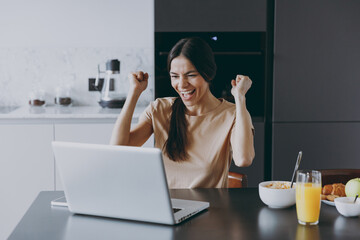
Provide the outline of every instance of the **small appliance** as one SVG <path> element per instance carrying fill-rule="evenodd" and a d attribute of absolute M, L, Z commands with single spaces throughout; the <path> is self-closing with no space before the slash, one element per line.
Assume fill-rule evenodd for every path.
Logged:
<path fill-rule="evenodd" d="M 124 105 L 126 98 L 126 92 L 124 83 L 120 77 L 120 61 L 118 59 L 114 59 L 106 61 L 106 70 L 102 72 L 98 63 L 98 71 L 95 82 L 95 87 L 99 87 L 99 80 L 101 74 L 105 74 L 104 81 L 100 93 L 100 97 L 99 104 L 104 108 L 120 108 Z"/>

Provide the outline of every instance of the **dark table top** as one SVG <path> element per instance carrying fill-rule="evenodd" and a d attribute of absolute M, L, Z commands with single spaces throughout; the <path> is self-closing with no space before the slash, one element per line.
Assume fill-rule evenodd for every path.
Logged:
<path fill-rule="evenodd" d="M 16 239 L 168 239 L 280 239 L 305 239 L 309 240 L 324 239 L 360 239 L 360 218 L 345 218 L 338 213 L 335 207 L 322 203 L 319 222 L 318 226 L 305 227 L 297 223 L 296 210 L 295 206 L 285 209 L 271 209 L 262 203 L 259 197 L 257 188 L 245 188 L 241 189 L 192 189 L 170 190 L 171 198 L 210 201 L 210 208 L 178 225 L 171 226 L 115 219 L 80 215 L 75 215 L 69 212 L 66 207 L 51 207 L 50 201 L 64 194 L 59 191 L 49 191 L 40 193 L 10 236 L 9 240 Z"/>

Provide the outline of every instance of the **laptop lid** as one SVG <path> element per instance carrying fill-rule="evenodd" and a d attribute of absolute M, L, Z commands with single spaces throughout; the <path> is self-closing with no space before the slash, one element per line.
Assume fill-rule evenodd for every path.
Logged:
<path fill-rule="evenodd" d="M 79 143 L 65 142 L 52 142 L 52 143 L 56 163 L 63 183 L 65 195 L 68 203 L 69 211 L 76 213 L 110 217 L 167 224 L 175 224 L 161 152 L 158 148 L 146 148 Z"/>

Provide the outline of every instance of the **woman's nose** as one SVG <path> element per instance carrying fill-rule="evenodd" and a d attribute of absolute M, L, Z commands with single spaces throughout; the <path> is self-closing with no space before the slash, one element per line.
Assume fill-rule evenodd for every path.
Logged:
<path fill-rule="evenodd" d="M 182 88 L 187 86 L 188 84 L 187 78 L 184 76 L 180 76 L 179 87 Z"/>

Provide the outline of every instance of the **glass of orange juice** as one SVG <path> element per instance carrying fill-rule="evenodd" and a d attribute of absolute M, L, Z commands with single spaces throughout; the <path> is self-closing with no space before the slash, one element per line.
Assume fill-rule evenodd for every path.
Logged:
<path fill-rule="evenodd" d="M 298 222 L 303 225 L 314 225 L 318 224 L 320 212 L 321 200 L 321 174 L 319 171 L 311 170 L 298 170 L 296 180 L 296 206 Z"/>

